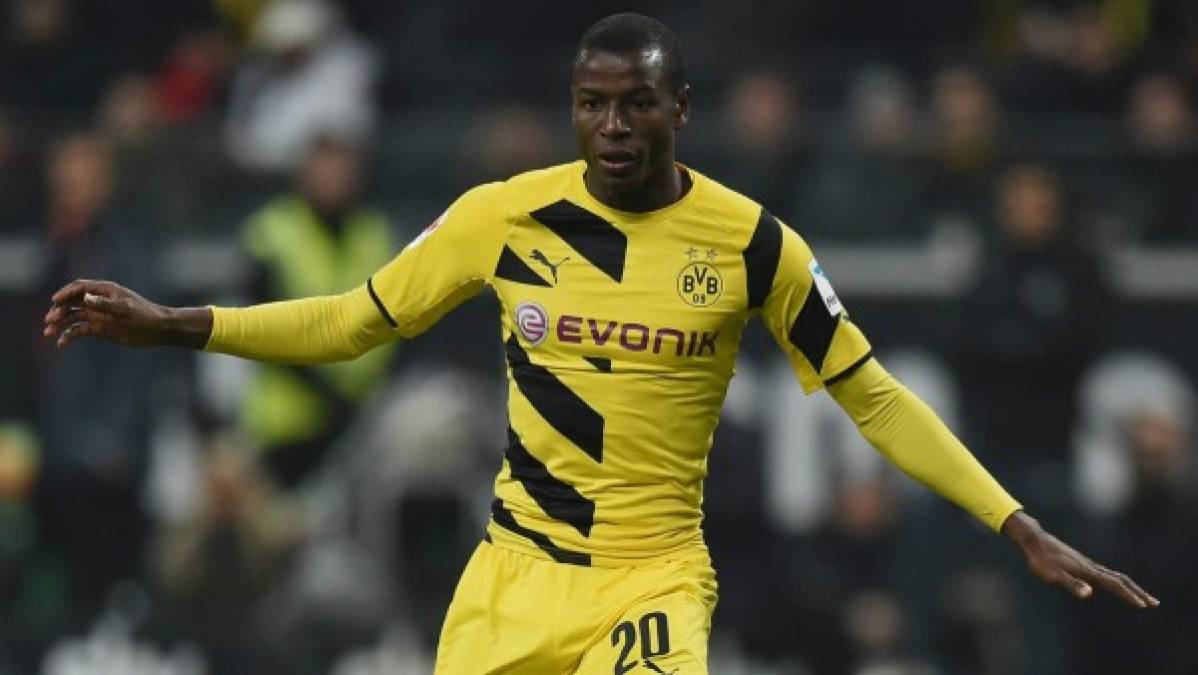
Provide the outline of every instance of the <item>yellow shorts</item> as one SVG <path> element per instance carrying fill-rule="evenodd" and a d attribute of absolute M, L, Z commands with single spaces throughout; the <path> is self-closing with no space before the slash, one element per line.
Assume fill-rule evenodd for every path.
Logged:
<path fill-rule="evenodd" d="M 632 674 L 707 675 L 707 645 L 716 598 L 716 579 L 707 557 L 655 562 L 633 567 L 582 567 L 539 559 L 505 549 L 484 541 L 474 552 L 460 580 L 441 631 L 435 670 L 436 675 L 617 675 Z"/>

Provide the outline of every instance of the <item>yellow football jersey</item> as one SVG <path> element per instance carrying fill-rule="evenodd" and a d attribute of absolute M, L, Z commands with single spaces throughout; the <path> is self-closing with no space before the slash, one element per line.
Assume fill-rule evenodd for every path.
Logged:
<path fill-rule="evenodd" d="M 567 563 L 610 567 L 706 551 L 701 532 L 702 487 L 713 435 L 748 317 L 760 312 L 808 393 L 865 363 L 871 347 L 850 320 L 804 240 L 756 203 L 688 168 L 693 187 L 677 202 L 651 213 L 627 213 L 600 204 L 584 187 L 585 164 L 580 161 L 484 185 L 467 192 L 366 285 L 385 320 L 403 337 L 416 336 L 457 304 L 490 285 L 498 296 L 508 365 L 509 430 L 502 468 L 497 477 L 488 539 L 500 546 Z"/>

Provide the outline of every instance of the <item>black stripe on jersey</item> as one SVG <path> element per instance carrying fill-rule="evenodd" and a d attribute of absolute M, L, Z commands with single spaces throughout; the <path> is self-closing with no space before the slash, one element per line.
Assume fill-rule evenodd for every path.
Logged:
<path fill-rule="evenodd" d="M 390 315 L 388 311 L 374 289 L 372 282 L 372 278 L 368 278 L 367 286 L 369 294 L 380 313 L 387 322 L 394 328 L 398 328 L 398 324 Z"/>
<path fill-rule="evenodd" d="M 613 225 L 599 216 L 564 199 L 531 213 L 532 217 L 564 240 L 582 256 L 617 282 L 622 282 L 627 246 L 627 236 Z"/>
<path fill-rule="evenodd" d="M 553 476 L 542 462 L 529 453 L 514 430 L 508 428 L 509 444 L 505 451 L 512 477 L 520 482 L 526 491 L 549 516 L 567 523 L 587 537 L 594 523 L 595 503 L 582 495 L 572 486 Z"/>
<path fill-rule="evenodd" d="M 755 230 L 749 243 L 742 253 L 746 271 L 748 306 L 750 310 L 763 306 L 774 281 L 780 257 L 782 242 L 781 224 L 774 216 L 762 208 Z"/>
<path fill-rule="evenodd" d="M 610 358 L 585 356 L 586 357 L 582 357 L 598 370 L 607 373 L 611 373 L 611 362 Z"/>
<path fill-rule="evenodd" d="M 499 258 L 495 271 L 495 277 L 519 283 L 538 286 L 548 287 L 552 285 L 540 276 L 511 249 L 505 245 Z"/>
<path fill-rule="evenodd" d="M 825 380 L 825 386 L 830 386 L 847 378 L 868 362 L 873 356 L 871 350 L 851 365 L 843 370 L 839 373 L 830 377 Z"/>
<path fill-rule="evenodd" d="M 804 303 L 789 332 L 788 339 L 806 358 L 818 375 L 820 372 L 839 320 L 839 316 L 832 316 L 825 305 L 816 285 L 812 283 Z"/>
<path fill-rule="evenodd" d="M 604 418 L 572 390 L 563 383 L 544 366 L 533 364 L 513 333 L 505 344 L 508 362 L 518 389 L 543 418 L 560 433 L 598 462 L 602 461 L 603 452 Z"/>
<path fill-rule="evenodd" d="M 589 554 L 562 549 L 552 542 L 548 536 L 525 527 L 519 524 L 511 513 L 504 505 L 501 499 L 496 498 L 492 504 L 492 519 L 498 525 L 530 540 L 557 562 L 582 566 L 591 566 L 591 558 Z"/>

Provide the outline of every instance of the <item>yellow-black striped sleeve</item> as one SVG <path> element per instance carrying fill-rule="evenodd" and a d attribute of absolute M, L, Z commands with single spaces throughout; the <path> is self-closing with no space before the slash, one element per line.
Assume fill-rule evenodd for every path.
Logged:
<path fill-rule="evenodd" d="M 850 321 L 823 270 L 802 237 L 764 212 L 745 254 L 748 278 L 750 304 L 759 297 L 770 267 L 774 269 L 762 307 L 762 316 L 769 330 L 786 355 L 804 390 L 810 394 L 862 364 L 870 352 L 870 344 L 858 327 Z M 757 267 L 747 267 L 751 259 L 757 261 Z"/>

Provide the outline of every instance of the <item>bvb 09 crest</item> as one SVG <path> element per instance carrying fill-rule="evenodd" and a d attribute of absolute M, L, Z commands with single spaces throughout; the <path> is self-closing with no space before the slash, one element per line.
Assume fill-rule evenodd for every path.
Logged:
<path fill-rule="evenodd" d="M 723 288 L 723 281 L 716 267 L 706 262 L 693 261 L 687 264 L 680 273 L 677 280 L 677 289 L 680 296 L 685 302 L 693 306 L 704 307 L 713 305 L 721 296 Z"/>

